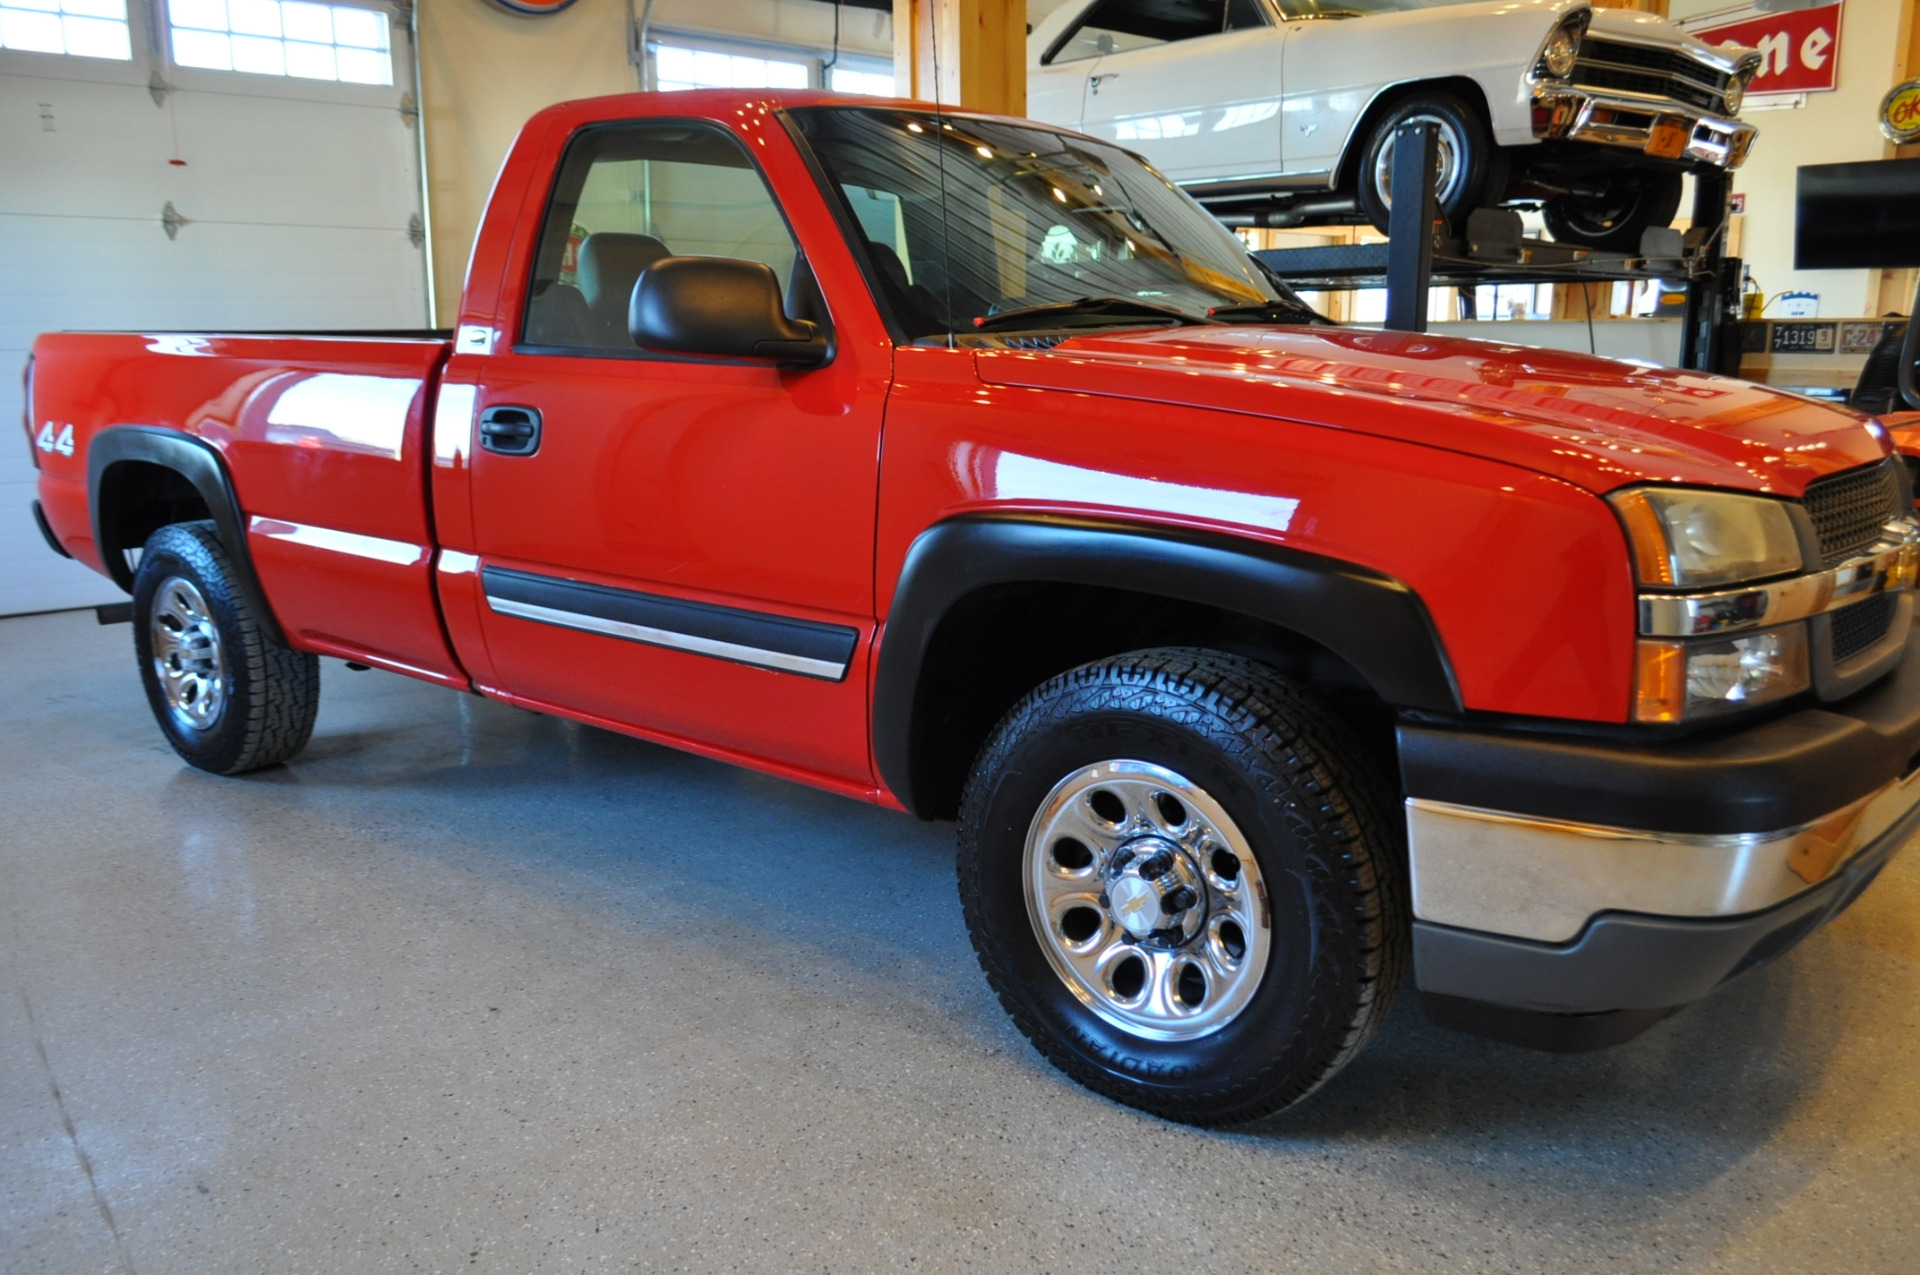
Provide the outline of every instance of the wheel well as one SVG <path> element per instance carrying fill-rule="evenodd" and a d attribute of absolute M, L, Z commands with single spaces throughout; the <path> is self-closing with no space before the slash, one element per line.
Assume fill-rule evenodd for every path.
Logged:
<path fill-rule="evenodd" d="M 1450 77 L 1440 79 L 1412 82 L 1389 87 L 1376 96 L 1351 132 L 1340 165 L 1337 188 L 1344 191 L 1357 191 L 1357 174 L 1366 140 L 1379 120 L 1396 105 L 1410 96 L 1429 91 L 1450 92 L 1462 98 L 1491 130 L 1491 113 L 1483 88 L 1469 77 Z"/>
<path fill-rule="evenodd" d="M 96 495 L 101 541 L 99 547 L 103 561 L 112 571 L 116 554 L 131 575 L 134 554 L 157 529 L 170 524 L 211 518 L 212 514 L 198 489 L 179 471 L 151 462 L 130 460 L 113 463 L 101 475 Z"/>
<path fill-rule="evenodd" d="M 931 818 L 954 818 L 972 763 L 995 725 L 1018 700 L 1053 676 L 1089 662 L 1151 647 L 1203 647 L 1257 659 L 1310 686 L 1338 708 L 1379 763 L 1386 782 L 1398 787 L 1393 710 L 1350 663 L 1327 648 L 1285 628 L 1224 609 L 1111 588 L 1053 583 L 991 585 L 960 598 L 943 616 L 928 645 L 915 691 L 910 746 L 916 810 Z"/>

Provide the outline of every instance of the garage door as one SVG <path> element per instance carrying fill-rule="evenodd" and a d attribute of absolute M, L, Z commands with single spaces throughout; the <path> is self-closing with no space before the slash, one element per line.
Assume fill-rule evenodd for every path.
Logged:
<path fill-rule="evenodd" d="M 0 0 L 0 318 L 0 615 L 49 610 L 123 599 L 107 581 L 50 553 L 30 518 L 34 470 L 16 423 L 23 419 L 21 372 L 34 335 L 47 330 L 418 328 L 428 324 L 410 54 L 405 21 L 386 6 L 267 0 L 159 0 L 153 5 L 122 0 Z"/>

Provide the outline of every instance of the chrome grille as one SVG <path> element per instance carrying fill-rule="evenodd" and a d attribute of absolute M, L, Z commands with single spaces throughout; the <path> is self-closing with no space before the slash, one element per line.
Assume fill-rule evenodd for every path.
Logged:
<path fill-rule="evenodd" d="M 1832 660 L 1837 665 L 1870 648 L 1887 635 L 1898 604 L 1898 595 L 1887 593 L 1841 609 L 1832 613 Z"/>
<path fill-rule="evenodd" d="M 1833 566 L 1867 549 L 1879 539 L 1884 525 L 1902 515 L 1899 479 L 1892 459 L 1818 480 L 1808 486 L 1802 501 L 1816 527 L 1825 566 Z"/>
<path fill-rule="evenodd" d="M 1729 76 L 1676 51 L 1588 38 L 1582 43 L 1571 81 L 1575 86 L 1668 98 L 1708 111 L 1723 111 Z"/>

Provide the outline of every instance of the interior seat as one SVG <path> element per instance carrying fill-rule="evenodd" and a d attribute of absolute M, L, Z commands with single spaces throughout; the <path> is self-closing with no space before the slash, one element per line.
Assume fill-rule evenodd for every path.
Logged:
<path fill-rule="evenodd" d="M 940 321 L 941 305 L 936 295 L 924 286 L 911 282 L 904 265 L 897 253 L 888 245 L 869 239 L 866 245 L 880 277 L 882 289 L 897 319 L 911 339 L 946 331 L 948 327 Z"/>
<path fill-rule="evenodd" d="M 650 235 L 601 231 L 587 236 L 579 246 L 576 273 L 589 316 L 587 344 L 600 348 L 632 349 L 628 320 L 631 297 L 640 274 L 649 265 L 671 254 L 664 243 Z"/>

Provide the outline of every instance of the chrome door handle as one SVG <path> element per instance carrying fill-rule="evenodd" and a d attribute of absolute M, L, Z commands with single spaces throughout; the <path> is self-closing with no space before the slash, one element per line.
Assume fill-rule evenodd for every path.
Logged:
<path fill-rule="evenodd" d="M 1102 83 L 1118 77 L 1118 73 L 1103 73 L 1089 76 L 1088 81 L 1090 89 L 1093 93 L 1097 94 Z"/>

